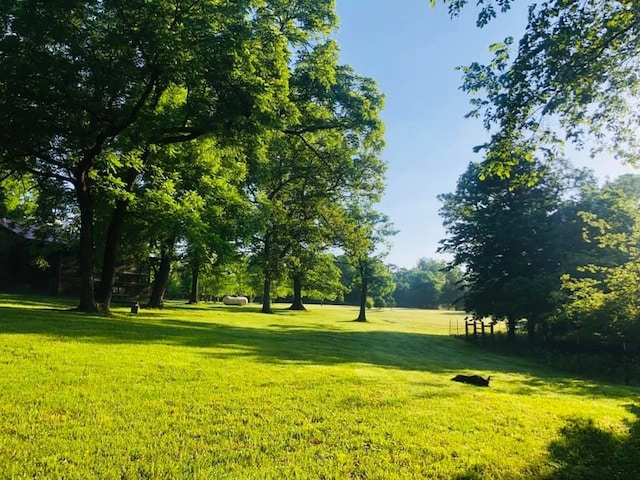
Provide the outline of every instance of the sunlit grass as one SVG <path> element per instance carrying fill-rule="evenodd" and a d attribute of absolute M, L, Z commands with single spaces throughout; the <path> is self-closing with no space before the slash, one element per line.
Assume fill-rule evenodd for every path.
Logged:
<path fill-rule="evenodd" d="M 635 453 L 639 443 L 636 406 L 637 389 L 571 379 L 527 361 L 495 355 L 449 336 L 453 326 L 465 316 L 454 312 L 393 309 L 371 310 L 368 324 L 352 323 L 358 312 L 350 307 L 310 306 L 308 312 L 291 312 L 278 307 L 274 315 L 261 315 L 256 307 L 190 306 L 174 303 L 162 311 L 146 311 L 134 317 L 121 307 L 112 318 L 90 317 L 66 310 L 70 304 L 0 295 L 0 470 L 2 478 L 157 478 L 248 479 L 439 478 L 443 479 L 622 478 L 638 466 Z M 491 388 L 478 388 L 449 381 L 455 373 L 475 373 L 492 376 Z M 596 442 L 599 469 L 588 463 L 588 446 Z M 598 477 L 583 476 L 597 471 Z"/>

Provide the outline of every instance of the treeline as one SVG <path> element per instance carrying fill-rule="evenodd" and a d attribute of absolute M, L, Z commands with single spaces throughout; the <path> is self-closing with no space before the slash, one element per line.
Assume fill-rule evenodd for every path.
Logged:
<path fill-rule="evenodd" d="M 462 273 L 459 268 L 449 269 L 443 260 L 421 259 L 414 268 L 408 269 L 386 264 L 378 258 L 372 265 L 369 277 L 367 308 L 397 307 L 431 309 L 444 308 L 450 309 L 461 308 L 463 289 Z M 323 267 L 308 272 L 302 295 L 306 303 L 334 303 L 359 305 L 361 298 L 361 283 L 356 269 L 346 256 L 325 255 Z M 218 268 L 212 268 L 201 274 L 200 296 L 207 301 L 219 301 L 222 296 L 230 294 L 243 294 L 253 301 L 262 301 L 262 277 L 260 271 L 253 266 L 249 257 L 244 257 Z M 191 291 L 191 275 L 187 263 L 175 261 L 168 284 L 167 296 L 174 299 L 187 299 Z M 273 284 L 272 291 L 275 300 L 293 302 L 295 298 L 292 279 L 286 277 Z"/>
<path fill-rule="evenodd" d="M 448 235 L 441 243 L 441 251 L 454 256 L 450 266 L 462 266 L 465 289 L 463 298 L 464 308 L 475 317 L 507 322 L 509 339 L 514 341 L 517 332 L 523 325 L 531 340 L 542 339 L 555 345 L 578 342 L 628 344 L 640 342 L 640 175 L 625 175 L 599 186 L 589 171 L 575 169 L 565 163 L 544 164 L 538 160 L 514 165 L 511 178 L 483 175 L 484 164 L 472 163 L 459 180 L 455 192 L 439 196 L 443 204 L 441 212 Z"/>
<path fill-rule="evenodd" d="M 461 270 L 457 267 L 449 268 L 444 260 L 420 259 L 415 267 L 411 269 L 400 268 L 394 267 L 392 270 L 396 286 L 393 295 L 395 306 L 411 308 L 425 308 L 429 309 L 440 308 L 456 309 L 461 308 L 464 289 L 464 283 Z"/>
<path fill-rule="evenodd" d="M 213 272 L 258 279 L 264 312 L 270 312 L 271 299 L 284 282 L 290 282 L 300 309 L 302 291 L 329 290 L 339 271 L 327 252 L 340 251 L 354 270 L 362 293 L 361 321 L 376 258 L 392 229 L 387 218 L 374 209 L 382 194 L 386 167 L 379 156 L 383 147 L 382 96 L 373 80 L 338 62 L 338 45 L 330 38 L 338 24 L 333 1 L 200 1 L 106 2 L 99 0 L 74 2 L 73 9 L 55 2 L 25 0 L 0 7 L 0 109 L 3 127 L 0 131 L 0 215 L 23 222 L 44 239 L 54 232 L 79 252 L 81 287 L 78 310 L 109 313 L 118 259 L 153 260 L 153 290 L 148 305 L 160 308 L 175 264 L 189 277 L 191 302 L 198 302 L 203 279 L 226 278 Z"/>

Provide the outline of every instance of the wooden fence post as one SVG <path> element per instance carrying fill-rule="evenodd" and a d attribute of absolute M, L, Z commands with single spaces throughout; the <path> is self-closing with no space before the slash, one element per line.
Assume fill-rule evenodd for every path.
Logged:
<path fill-rule="evenodd" d="M 627 346 L 626 342 L 623 342 L 623 363 L 624 367 L 625 385 L 629 385 L 630 383 L 630 368 L 628 356 L 627 351 Z"/>

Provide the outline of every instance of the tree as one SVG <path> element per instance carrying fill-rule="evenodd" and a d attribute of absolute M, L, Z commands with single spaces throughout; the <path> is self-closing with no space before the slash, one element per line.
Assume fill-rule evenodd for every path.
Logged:
<path fill-rule="evenodd" d="M 492 134 L 489 142 L 479 147 L 486 152 L 483 176 L 496 174 L 504 178 L 514 174 L 518 164 L 539 156 L 552 160 L 562 157 L 562 150 L 567 141 L 594 154 L 607 150 L 622 160 L 637 165 L 640 144 L 638 136 L 640 81 L 638 70 L 640 54 L 640 11 L 635 0 L 589 0 L 581 1 L 551 0 L 530 6 L 526 29 L 517 46 L 517 50 L 512 52 L 513 38 L 490 47 L 495 56 L 488 65 L 475 63 L 463 68 L 464 78 L 463 89 L 478 96 L 471 101 L 474 107 L 469 115 L 483 118 L 485 126 Z M 618 256 L 618 265 L 604 266 L 586 261 L 586 274 L 590 270 L 600 278 L 583 278 L 573 274 L 567 277 L 575 306 L 576 296 L 584 295 L 581 312 L 602 307 L 615 295 L 606 300 L 606 287 L 613 287 L 632 296 L 628 288 L 637 283 L 627 259 L 619 259 L 625 248 L 622 240 L 612 235 L 608 226 L 611 219 L 587 212 L 583 217 L 587 223 L 587 230 L 595 228 L 601 230 L 591 236 L 598 244 L 612 247 L 600 250 L 609 261 Z M 483 0 L 478 24 L 482 26 L 496 14 L 495 4 L 508 9 L 511 1 Z M 450 0 L 450 10 L 455 16 L 465 4 L 467 0 Z M 627 231 L 626 238 L 631 240 L 634 236 Z"/>
<path fill-rule="evenodd" d="M 197 303 L 199 299 L 199 275 L 215 267 L 219 268 L 230 258 L 236 254 L 235 250 L 249 227 L 246 220 L 250 206 L 242 190 L 246 167 L 239 161 L 236 149 L 223 147 L 211 139 L 201 139 L 158 152 L 142 177 L 135 200 L 131 206 L 132 217 L 136 219 L 136 229 L 144 240 L 153 244 L 152 256 L 158 258 L 154 274 L 154 284 L 149 306 L 162 307 L 162 292 L 166 289 L 171 261 L 176 246 L 180 246 L 183 261 L 188 264 L 191 275 L 191 303 Z"/>
<path fill-rule="evenodd" d="M 337 65 L 337 48 L 334 42 L 325 42 L 299 54 L 292 68 L 290 87 L 291 102 L 297 113 L 282 130 L 269 136 L 266 143 L 267 160 L 250 164 L 248 189 L 257 208 L 260 228 L 254 237 L 253 246 L 254 258 L 263 271 L 264 278 L 262 311 L 270 314 L 271 282 L 284 279 L 288 269 L 294 282 L 295 307 L 301 309 L 302 267 L 314 264 L 313 256 L 320 255 L 332 244 L 333 236 L 330 223 L 334 217 L 344 212 L 340 207 L 347 198 L 369 197 L 379 195 L 382 189 L 385 166 L 378 156 L 383 144 L 382 135 L 383 126 L 379 117 L 383 99 L 372 80 L 358 75 L 349 67 Z"/>
<path fill-rule="evenodd" d="M 36 215 L 38 206 L 39 194 L 37 186 L 31 177 L 27 175 L 20 177 L 8 173 L 3 175 L 0 171 L 0 218 L 7 218 L 20 221 L 26 221 Z"/>
<path fill-rule="evenodd" d="M 570 187 L 568 178 L 575 177 L 573 181 L 582 182 L 582 177 L 574 172 L 563 172 L 558 169 L 549 169 L 539 162 L 518 164 L 515 168 L 515 175 L 539 178 L 532 187 L 496 177 L 480 178 L 484 165 L 472 163 L 458 181 L 456 192 L 438 196 L 443 203 L 441 211 L 448 237 L 441 241 L 440 251 L 454 255 L 451 265 L 464 267 L 465 292 L 464 297 L 465 308 L 479 318 L 490 316 L 498 320 L 507 320 L 510 339 L 514 341 L 516 322 L 526 317 L 529 334 L 533 336 L 554 308 L 554 292 L 559 291 L 564 256 L 569 249 L 562 243 L 569 239 L 558 239 L 562 201 Z"/>
<path fill-rule="evenodd" d="M 393 276 L 387 264 L 382 261 L 382 258 L 374 258 L 370 265 L 369 269 L 368 290 L 367 295 L 372 301 L 374 307 L 379 308 L 395 306 L 393 296 L 396 286 Z M 362 285 L 362 278 L 361 276 L 359 284 Z"/>
<path fill-rule="evenodd" d="M 438 299 L 438 305 L 447 308 L 458 308 L 461 304 L 465 289 L 465 285 L 463 271 L 458 267 L 454 267 L 452 268 L 446 268 L 444 282 L 439 292 Z"/>
<path fill-rule="evenodd" d="M 300 309 L 295 307 L 300 305 L 304 308 L 302 301 L 302 295 L 315 299 L 332 301 L 343 297 L 345 292 L 345 288 L 340 281 L 341 275 L 341 271 L 336 265 L 334 256 L 327 253 L 319 253 L 308 257 L 306 260 L 311 263 L 295 265 L 292 275 L 298 275 L 300 291 L 296 292 L 296 284 L 294 276 L 294 294 L 291 309 Z"/>
<path fill-rule="evenodd" d="M 185 259 L 189 263 L 192 275 L 192 284 L 190 303 L 195 303 L 199 301 L 198 283 L 199 275 L 210 270 L 214 267 L 220 267 L 230 261 L 236 254 L 236 248 L 248 234 L 248 213 L 250 206 L 241 189 L 245 171 L 234 158 L 214 147 L 210 154 L 218 158 L 201 161 L 208 156 L 203 154 L 199 155 L 200 162 L 195 161 L 190 168 L 183 168 L 181 174 L 194 200 L 185 202 L 191 209 L 190 214 L 183 219 L 184 237 L 186 244 Z"/>
<path fill-rule="evenodd" d="M 97 311 L 94 293 L 94 214 L 99 179 L 112 179 L 110 187 L 127 192 L 127 178 L 144 168 L 146 153 L 151 147 L 186 142 L 207 135 L 228 135 L 234 131 L 253 131 L 279 125 L 279 112 L 287 107 L 288 74 L 287 63 L 291 57 L 291 46 L 305 43 L 313 35 L 326 31 L 335 21 L 332 2 L 296 2 L 273 0 L 255 7 L 251 1 L 181 3 L 167 0 L 120 2 L 99 0 L 70 2 L 66 5 L 36 0 L 0 4 L 0 55 L 3 65 L 0 75 L 0 119 L 5 127 L 0 134 L 1 169 L 60 181 L 75 195 L 80 219 L 79 247 L 81 286 L 79 310 Z"/>
<path fill-rule="evenodd" d="M 494 59 L 487 65 L 475 63 L 462 69 L 465 76 L 462 89 L 478 96 L 472 100 L 474 108 L 470 115 L 483 117 L 485 126 L 493 132 L 490 142 L 482 146 L 487 152 L 486 172 L 507 176 L 512 166 L 538 153 L 549 158 L 559 158 L 565 140 L 597 152 L 606 148 L 624 161 L 636 162 L 640 151 L 638 135 L 640 83 L 638 72 L 640 56 L 640 11 L 635 0 L 587 0 L 579 2 L 553 0 L 530 6 L 526 30 L 519 42 L 515 56 L 511 55 L 512 38 L 506 39 L 504 43 L 493 45 Z M 465 0 L 450 2 L 454 13 L 464 6 Z M 508 155 L 515 145 L 524 153 L 519 156 Z M 486 12 L 492 2 L 481 2 Z M 510 2 L 497 1 L 507 9 Z"/>
<path fill-rule="evenodd" d="M 393 269 L 394 280 L 397 286 L 393 295 L 396 305 L 409 308 L 436 308 L 443 306 L 449 307 L 459 302 L 462 295 L 461 289 L 462 273 L 458 267 L 448 268 L 446 261 L 422 258 L 413 269 Z"/>
<path fill-rule="evenodd" d="M 573 274 L 563 275 L 563 285 L 569 296 L 562 307 L 554 325 L 556 335 L 604 338 L 610 340 L 638 341 L 640 337 L 640 212 L 637 205 L 640 200 L 640 176 L 627 175 L 607 184 L 597 192 L 590 192 L 583 205 L 592 207 L 589 211 L 581 212 L 586 240 L 594 245 L 596 253 Z"/>
<path fill-rule="evenodd" d="M 335 262 L 341 273 L 340 281 L 344 291 L 344 303 L 361 307 L 363 298 L 365 302 L 365 310 L 374 307 L 396 306 L 394 294 L 398 288 L 397 281 L 393 266 L 385 264 L 382 260 L 382 256 L 377 258 L 372 258 L 368 264 L 365 289 L 366 289 L 366 298 L 363 294 L 361 271 L 356 263 L 345 254 L 336 257 Z"/>
<path fill-rule="evenodd" d="M 367 302 L 370 295 L 375 295 L 381 303 L 386 302 L 388 297 L 395 288 L 392 275 L 382 261 L 386 253 L 384 249 L 387 239 L 396 233 L 391 222 L 387 216 L 373 209 L 371 203 L 349 204 L 346 213 L 342 218 L 344 223 L 337 225 L 345 258 L 354 270 L 352 285 L 360 288 L 359 315 L 355 321 L 362 322 L 367 322 L 366 314 Z"/>
<path fill-rule="evenodd" d="M 340 270 L 335 266 L 332 255 L 324 253 L 326 242 L 317 243 L 317 249 L 311 242 L 294 245 L 292 252 L 285 261 L 289 275 L 293 285 L 291 310 L 306 310 L 303 301 L 303 292 L 307 291 L 307 295 L 314 294 L 321 299 L 338 297 L 342 292 L 340 281 Z"/>
<path fill-rule="evenodd" d="M 143 239 L 148 251 L 145 255 L 151 259 L 152 281 L 151 290 L 148 306 L 152 308 L 162 308 L 171 274 L 172 263 L 175 258 L 176 245 L 184 231 L 182 223 L 186 212 L 190 207 L 184 203 L 189 199 L 181 190 L 179 174 L 164 170 L 147 169 L 143 191 L 139 192 L 136 200 L 130 207 L 130 217 L 133 221 L 132 230 L 137 231 L 139 239 Z"/>

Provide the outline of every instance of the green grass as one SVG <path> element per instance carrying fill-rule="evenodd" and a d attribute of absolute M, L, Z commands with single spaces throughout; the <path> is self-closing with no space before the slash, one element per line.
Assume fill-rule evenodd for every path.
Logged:
<path fill-rule="evenodd" d="M 348 307 L 314 306 L 307 312 L 292 312 L 276 308 L 275 315 L 262 315 L 255 307 L 188 306 L 175 303 L 163 311 L 142 311 L 137 317 L 117 308 L 112 318 L 91 317 L 72 312 L 59 300 L 0 295 L 0 478 L 131 479 L 398 479 L 629 479 L 640 471 L 639 389 L 570 378 L 524 359 L 503 357 L 448 336 L 460 315 L 452 312 L 393 309 L 369 312 L 370 323 L 353 323 L 357 310 Z M 491 388 L 479 388 L 449 381 L 455 373 L 476 373 L 492 376 Z"/>

